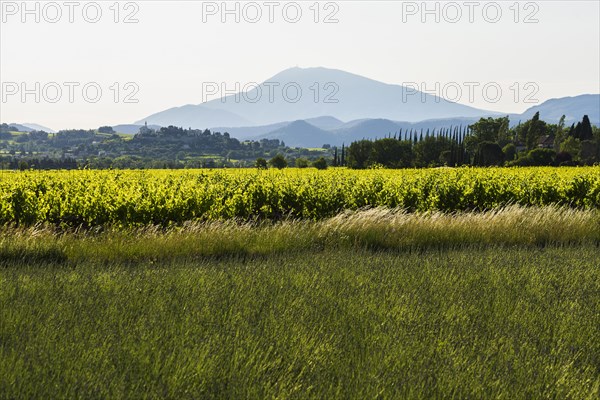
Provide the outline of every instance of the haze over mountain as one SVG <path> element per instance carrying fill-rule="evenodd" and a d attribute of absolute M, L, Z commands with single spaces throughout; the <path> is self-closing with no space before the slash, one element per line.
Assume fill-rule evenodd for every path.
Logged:
<path fill-rule="evenodd" d="M 297 120 L 285 126 L 258 137 L 255 139 L 261 139 L 265 138 L 270 139 L 281 139 L 287 146 L 294 147 L 319 147 L 325 144 L 337 144 L 338 139 L 334 133 L 321 129 L 303 120 Z"/>
<path fill-rule="evenodd" d="M 212 100 L 201 104 L 172 108 L 149 116 L 136 122 L 140 124 L 146 121 L 150 124 L 188 126 L 201 129 L 210 126 L 223 126 L 232 127 L 266 125 L 286 121 L 293 121 L 328 116 L 345 121 L 366 118 L 381 118 L 414 122 L 434 118 L 471 117 L 486 115 L 495 115 L 496 113 L 452 102 L 402 86 L 383 83 L 344 71 L 319 67 L 315 68 L 302 68 L 294 67 L 281 72 L 245 93 L 238 94 Z"/>
<path fill-rule="evenodd" d="M 265 138 L 282 140 L 288 145 L 294 147 L 317 147 L 324 144 L 339 145 L 366 138 L 371 139 L 384 137 L 389 134 L 393 135 L 401 130 L 405 132 L 410 129 L 423 131 L 460 126 L 468 126 L 486 115 L 481 115 L 474 117 L 461 117 L 423 120 L 417 122 L 401 121 L 379 118 L 374 119 L 362 118 L 342 123 L 338 120 L 335 124 L 321 124 L 331 117 L 326 117 L 254 127 L 214 128 L 222 132 L 228 131 L 234 138 L 259 140 Z M 498 114 L 497 116 L 509 115 L 511 127 L 529 119 L 538 111 L 542 120 L 551 123 L 557 123 L 564 113 L 566 124 L 576 123 L 582 119 L 583 115 L 588 115 L 592 124 L 600 126 L 600 95 L 582 95 L 549 100 L 527 110 L 522 114 Z"/>
<path fill-rule="evenodd" d="M 538 110 L 543 120 L 555 124 L 564 113 L 568 124 L 580 121 L 583 115 L 588 115 L 592 124 L 600 125 L 600 94 L 588 94 L 549 100 L 528 109 L 523 114 L 511 114 L 482 110 L 441 99 L 397 85 L 391 85 L 339 70 L 319 68 L 293 68 L 285 70 L 244 94 L 232 95 L 206 102 L 200 105 L 188 105 L 173 108 L 151 115 L 132 124 L 114 126 L 116 132 L 134 134 L 146 121 L 152 129 L 170 125 L 225 132 L 241 140 L 266 138 L 283 140 L 287 145 L 297 147 L 317 147 L 326 144 L 339 145 L 364 138 L 375 138 L 393 135 L 401 129 L 430 130 L 470 124 L 482 117 L 510 115 L 511 125 L 530 119 Z M 12 124 L 23 130 L 37 130 L 54 131 L 36 124 Z M 298 95 L 297 88 L 303 93 L 295 101 L 289 101 Z M 287 94 L 282 89 L 288 84 Z"/>
<path fill-rule="evenodd" d="M 38 124 L 32 123 L 10 123 L 7 125 L 13 126 L 18 129 L 22 132 L 40 131 L 44 131 L 50 133 L 55 133 L 55 131 L 50 128 Z"/>
<path fill-rule="evenodd" d="M 241 140 L 262 138 L 275 131 L 288 126 L 295 121 L 283 121 L 274 124 L 245 127 L 210 127 L 211 131 L 224 132 L 228 132 L 233 137 L 235 137 Z M 340 128 L 346 124 L 342 121 L 330 116 L 323 116 L 320 117 L 303 120 L 309 124 L 324 131 Z M 272 138 L 272 135 L 267 136 Z"/>
<path fill-rule="evenodd" d="M 570 123 L 581 121 L 583 115 L 588 115 L 592 124 L 600 126 L 600 94 L 586 94 L 582 95 L 555 99 L 550 99 L 538 105 L 533 106 L 521 114 L 509 114 L 512 123 L 516 123 L 520 120 L 524 121 L 532 118 L 535 113 L 539 111 L 541 119 L 550 122 L 555 123 L 559 121 L 562 115 L 565 115 L 565 122 Z"/>
<path fill-rule="evenodd" d="M 211 126 L 225 125 L 228 126 L 236 126 L 253 125 L 253 122 L 229 111 L 215 108 L 208 107 L 204 105 L 187 105 L 179 107 L 175 107 L 149 116 L 134 123 L 141 125 L 145 123 L 163 126 L 175 125 L 187 128 L 204 129 Z"/>
<path fill-rule="evenodd" d="M 445 128 L 468 125 L 476 122 L 479 118 L 455 118 L 451 119 L 427 120 L 414 123 L 408 122 L 393 121 L 386 119 L 364 119 L 351 121 L 331 130 L 320 129 L 309 122 L 311 120 L 300 120 L 289 123 L 274 130 L 249 138 L 255 140 L 266 138 L 283 140 L 286 145 L 293 147 L 319 147 L 325 144 L 340 146 L 344 143 L 348 144 L 355 140 L 383 138 L 389 135 L 393 136 L 401 131 L 405 134 L 408 130 L 419 131 L 424 131 Z M 242 132 L 245 128 L 235 128 Z M 233 132 L 231 136 L 238 137 Z"/>
<path fill-rule="evenodd" d="M 551 99 L 528 109 L 522 114 L 491 113 L 487 111 L 481 111 L 472 116 L 459 116 L 447 118 L 435 118 L 416 121 L 385 118 L 357 118 L 344 121 L 332 115 L 323 115 L 310 118 L 281 119 L 274 123 L 263 125 L 253 125 L 247 119 L 226 110 L 211 109 L 208 105 L 196 106 L 191 105 L 170 109 L 133 124 L 116 125 L 112 127 L 119 133 L 135 134 L 147 119 L 150 129 L 158 129 L 162 126 L 174 125 L 186 128 L 209 129 L 220 132 L 229 132 L 231 136 L 242 140 L 281 139 L 290 147 L 319 147 L 324 144 L 339 145 L 357 140 L 379 138 L 395 134 L 401 130 L 405 132 L 408 130 L 423 131 L 460 126 L 466 126 L 475 122 L 481 117 L 508 115 L 512 126 L 529 119 L 539 110 L 541 119 L 551 123 L 556 123 L 564 113 L 567 125 L 580 121 L 584 115 L 588 115 L 592 124 L 600 126 L 600 94 L 586 94 L 577 96 Z M 32 123 L 27 124 L 12 124 L 22 131 L 41 130 L 55 132 L 49 128 Z M 358 81 L 388 90 L 390 85 L 381 84 L 359 77 Z M 419 102 L 416 106 L 422 107 L 426 110 L 433 105 Z M 176 118 L 182 117 L 178 122 L 171 120 L 174 112 Z M 266 113 L 271 105 L 265 105 Z"/>

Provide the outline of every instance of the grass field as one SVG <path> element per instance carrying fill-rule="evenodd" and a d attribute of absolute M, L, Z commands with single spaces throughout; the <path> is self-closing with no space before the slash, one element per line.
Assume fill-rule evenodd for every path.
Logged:
<path fill-rule="evenodd" d="M 525 208 L 514 206 L 485 213 L 417 214 L 384 209 L 350 212 L 325 220 L 243 224 L 231 222 L 188 223 L 178 227 L 103 228 L 90 231 L 60 229 L 54 226 L 5 227 L 0 232 L 0 398 L 314 398 L 318 399 L 415 398 L 549 398 L 596 399 L 600 393 L 600 219 L 598 210 L 578 210 L 555 207 Z"/>
<path fill-rule="evenodd" d="M 555 398 L 594 399 L 599 395 L 600 253 L 597 247 L 579 246 L 571 248 L 451 250 L 399 253 L 362 250 L 281 254 L 267 257 L 144 263 L 76 263 L 66 266 L 43 263 L 14 265 L 1 271 L 0 398 L 352 398 Z"/>

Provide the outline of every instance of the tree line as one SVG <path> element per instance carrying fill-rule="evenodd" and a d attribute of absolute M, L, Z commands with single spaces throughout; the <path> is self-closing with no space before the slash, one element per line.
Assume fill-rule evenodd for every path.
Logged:
<path fill-rule="evenodd" d="M 472 125 L 421 131 L 412 130 L 398 132 L 385 138 L 370 140 L 365 139 L 353 142 L 348 147 L 342 146 L 341 152 L 335 151 L 333 165 L 340 165 L 355 169 L 369 168 L 379 166 L 389 168 L 401 168 L 451 166 L 545 166 L 592 165 L 600 162 L 600 130 L 591 124 L 587 115 L 579 122 L 566 128 L 564 115 L 557 124 L 550 124 L 540 119 L 540 114 L 536 113 L 530 120 L 510 128 L 509 116 L 498 118 L 482 118 Z"/>

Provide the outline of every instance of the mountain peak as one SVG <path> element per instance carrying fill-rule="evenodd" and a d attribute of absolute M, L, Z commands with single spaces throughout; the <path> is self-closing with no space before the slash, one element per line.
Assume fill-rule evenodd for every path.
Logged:
<path fill-rule="evenodd" d="M 339 82 L 351 80 L 367 81 L 380 84 L 385 84 L 368 78 L 342 70 L 320 66 L 312 67 L 302 67 L 296 66 L 284 70 L 276 74 L 272 77 L 266 80 L 266 82 L 271 82 L 290 81 L 310 79 L 322 82 Z"/>
<path fill-rule="evenodd" d="M 295 66 L 280 72 L 256 87 L 236 95 L 230 95 L 194 106 L 186 106 L 180 109 L 172 109 L 144 118 L 149 124 L 187 126 L 202 129 L 214 126 L 239 127 L 254 127 L 275 124 L 284 121 L 306 120 L 314 126 L 324 129 L 336 129 L 342 125 L 341 121 L 351 121 L 363 119 L 380 119 L 413 122 L 436 119 L 463 118 L 477 118 L 483 116 L 504 115 L 437 98 L 433 95 L 416 91 L 407 97 L 406 88 L 400 85 L 389 84 L 341 70 L 323 67 L 303 67 Z M 564 113 L 569 117 L 580 118 L 581 112 L 590 114 L 590 118 L 598 113 L 598 103 L 588 98 L 570 99 L 569 104 L 574 104 L 580 99 L 582 105 Z M 542 106 L 550 119 L 565 109 L 561 101 L 556 107 L 548 104 Z M 323 116 L 332 116 L 330 120 L 314 120 Z"/>

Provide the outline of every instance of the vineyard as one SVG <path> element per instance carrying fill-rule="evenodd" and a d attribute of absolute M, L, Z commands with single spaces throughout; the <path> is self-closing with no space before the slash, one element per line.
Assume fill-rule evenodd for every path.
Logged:
<path fill-rule="evenodd" d="M 356 171 L 337 169 L 322 171 L 300 169 L 274 170 L 108 171 L 65 171 L 4 173 L 0 180 L 0 224 L 15 224 L 24 226 L 45 223 L 67 226 L 130 226 L 179 224 L 187 221 L 306 219 L 316 220 L 334 216 L 343 211 L 377 207 L 403 209 L 410 212 L 441 211 L 483 211 L 512 205 L 529 206 L 555 205 L 595 210 L 600 207 L 600 167 L 570 168 L 539 167 L 514 169 L 508 168 L 479 169 L 475 168 L 410 170 L 378 170 Z"/>

